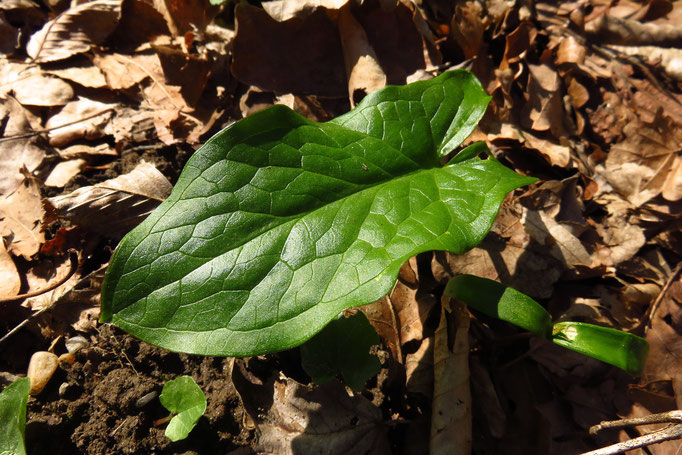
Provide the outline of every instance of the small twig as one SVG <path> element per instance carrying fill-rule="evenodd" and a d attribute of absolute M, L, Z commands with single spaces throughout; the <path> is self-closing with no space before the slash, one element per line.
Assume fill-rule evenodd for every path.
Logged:
<path fill-rule="evenodd" d="M 606 429 L 617 429 L 632 426 L 666 423 L 671 423 L 675 424 L 642 436 L 626 441 L 596 450 L 584 453 L 581 455 L 615 455 L 624 453 L 628 451 L 675 439 L 682 439 L 682 411 L 678 410 L 664 413 L 656 414 L 643 417 L 601 422 L 601 423 L 590 428 L 589 433 L 594 436 L 600 431 Z"/>
<path fill-rule="evenodd" d="M 48 292 L 55 289 L 63 284 L 71 278 L 78 268 L 78 254 L 74 249 L 69 251 L 70 268 L 69 272 L 62 278 L 44 288 L 34 291 L 9 297 L 0 298 L 0 304 L 37 296 Z"/>
<path fill-rule="evenodd" d="M 5 142 L 15 140 L 23 139 L 35 136 L 55 130 L 61 128 L 73 125 L 90 119 L 104 114 L 114 110 L 114 108 L 110 107 L 74 121 L 65 123 L 65 124 L 30 132 L 22 134 L 12 135 L 0 138 L 0 142 Z"/>

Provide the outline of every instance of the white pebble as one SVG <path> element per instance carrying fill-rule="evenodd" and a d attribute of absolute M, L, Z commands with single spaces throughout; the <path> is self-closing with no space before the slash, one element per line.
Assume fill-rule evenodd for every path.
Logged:
<path fill-rule="evenodd" d="M 43 351 L 38 351 L 33 354 L 29 363 L 27 375 L 30 379 L 31 386 L 30 389 L 30 395 L 38 395 L 45 387 L 56 370 L 58 365 L 58 358 L 54 353 Z"/>
<path fill-rule="evenodd" d="M 83 348 L 89 346 L 89 341 L 82 336 L 76 336 L 71 338 L 70 338 L 65 341 L 65 345 L 68 352 L 72 354 L 77 352 Z"/>

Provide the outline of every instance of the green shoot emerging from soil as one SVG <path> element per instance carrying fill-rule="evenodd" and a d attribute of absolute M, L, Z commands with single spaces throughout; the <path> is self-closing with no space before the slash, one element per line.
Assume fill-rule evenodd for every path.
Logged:
<path fill-rule="evenodd" d="M 7 386 L 0 394 L 0 455 L 25 455 L 24 432 L 25 433 L 27 405 L 30 387 L 30 380 L 27 378 L 22 378 Z"/>

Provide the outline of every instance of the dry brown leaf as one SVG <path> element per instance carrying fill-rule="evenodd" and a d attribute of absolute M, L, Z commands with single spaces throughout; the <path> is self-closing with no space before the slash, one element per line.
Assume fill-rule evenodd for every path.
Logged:
<path fill-rule="evenodd" d="M 231 376 L 246 411 L 258 427 L 257 453 L 267 454 L 290 455 L 304 453 L 359 453 L 371 455 L 386 455 L 391 453 L 383 426 L 381 410 L 360 394 L 350 396 L 341 382 L 335 381 L 317 387 L 307 386 L 285 377 L 277 380 L 273 374 L 267 381 L 250 381 L 237 365 Z"/>
<path fill-rule="evenodd" d="M 471 454 L 472 434 L 472 422 L 469 365 L 469 312 L 462 302 L 451 302 L 452 308 L 447 308 L 449 298 L 443 297 L 440 323 L 436 331 L 433 356 L 434 368 L 434 384 L 429 454 L 434 455 L 467 455 Z"/>
<path fill-rule="evenodd" d="M 141 82 L 150 76 L 150 70 L 146 68 L 152 68 L 159 63 L 156 56 L 152 54 L 142 53 L 131 55 L 115 54 L 95 54 L 94 63 L 104 75 L 108 86 L 113 90 L 125 90 Z"/>
<path fill-rule="evenodd" d="M 152 210 L 170 194 L 172 187 L 168 180 L 152 165 L 143 161 L 130 172 L 95 185 L 81 188 L 69 194 L 50 198 L 49 202 L 54 206 L 59 216 L 69 219 L 75 224 L 84 228 L 109 236 L 116 237 L 126 233 L 145 218 Z"/>
<path fill-rule="evenodd" d="M 85 159 L 75 159 L 66 161 L 58 163 L 50 173 L 44 183 L 46 186 L 53 187 L 63 187 L 74 177 L 79 174 L 86 163 Z"/>
<path fill-rule="evenodd" d="M 5 298 L 14 296 L 19 293 L 21 286 L 21 280 L 14 261 L 9 253 L 8 253 L 3 241 L 0 238 L 0 298 Z"/>
<path fill-rule="evenodd" d="M 13 193 L 0 196 L 0 233 L 7 243 L 7 250 L 16 255 L 21 255 L 28 259 L 38 252 L 40 246 L 45 240 L 42 222 L 44 214 L 40 193 L 37 183 L 32 179 L 26 179 Z"/>
<path fill-rule="evenodd" d="M 162 14 L 171 33 L 175 37 L 184 37 L 189 33 L 203 32 L 208 23 L 212 20 L 218 9 L 211 5 L 208 0 L 153 0 L 152 3 L 157 11 Z"/>
<path fill-rule="evenodd" d="M 624 127 L 625 140 L 611 147 L 603 171 L 604 175 L 613 188 L 634 205 L 638 207 L 660 194 L 663 188 L 667 188 L 666 194 L 670 197 L 679 196 L 679 190 L 668 191 L 672 188 L 677 188 L 679 166 L 676 162 L 682 159 L 679 150 L 679 145 L 682 141 L 682 135 L 679 128 L 667 117 L 657 116 L 652 123 L 631 122 Z"/>
<path fill-rule="evenodd" d="M 65 104 L 73 98 L 74 94 L 72 87 L 66 82 L 56 77 L 47 76 L 41 69 L 34 65 L 12 62 L 0 59 L 0 98 L 6 98 L 8 93 L 12 93 L 17 100 L 23 105 L 42 106 L 60 106 Z"/>
<path fill-rule="evenodd" d="M 331 97 L 347 97 L 347 83 L 342 48 L 336 26 L 321 7 L 305 18 L 294 17 L 282 22 L 278 22 L 261 9 L 241 3 L 235 9 L 237 29 L 233 44 L 232 72 L 236 78 L 248 85 L 255 85 L 262 89 L 275 91 L 281 93 L 312 94 Z"/>
<path fill-rule="evenodd" d="M 561 167 L 568 167 L 571 163 L 571 153 L 570 148 L 564 145 L 544 139 L 538 137 L 527 131 L 525 131 L 510 122 L 505 122 L 497 125 L 491 125 L 491 129 L 485 130 L 488 135 L 488 140 L 493 141 L 500 139 L 510 139 L 515 140 L 523 144 L 528 148 L 536 150 L 551 164 Z"/>
<path fill-rule="evenodd" d="M 306 17 L 316 9 L 320 7 L 328 9 L 339 9 L 350 1 L 348 0 L 276 0 L 263 3 L 263 9 L 274 19 L 280 22 L 285 21 L 294 17 Z"/>
<path fill-rule="evenodd" d="M 56 259 L 45 259 L 29 270 L 26 274 L 26 281 L 28 285 L 28 292 L 33 292 L 45 289 L 67 277 L 71 270 L 71 262 L 67 256 Z M 32 297 L 26 299 L 22 302 L 22 306 L 37 311 L 50 306 L 56 301 L 70 291 L 81 278 L 77 272 L 64 283 L 48 292 Z"/>
<path fill-rule="evenodd" d="M 102 72 L 95 65 L 90 64 L 86 65 L 70 66 L 66 68 L 46 70 L 46 73 L 74 82 L 84 87 L 93 88 L 103 88 L 107 86 L 107 82 Z"/>
<path fill-rule="evenodd" d="M 27 177 L 21 172 L 23 168 L 30 173 L 38 168 L 45 158 L 45 151 L 40 147 L 38 138 L 34 137 L 20 138 L 4 142 L 0 148 L 0 195 L 8 195 L 15 191 Z M 2 136 L 6 138 L 15 135 L 20 135 L 33 131 L 24 113 L 24 109 L 18 101 L 11 96 L 4 100 L 0 100 L 0 122 L 5 125 Z"/>
<path fill-rule="evenodd" d="M 612 265 L 618 265 L 632 258 L 643 247 L 646 242 L 643 228 L 637 225 L 635 217 L 633 215 L 636 207 L 618 195 L 613 193 L 599 194 L 594 200 L 603 206 L 608 211 L 608 216 L 603 222 L 598 224 L 596 228 L 604 242 L 609 248 L 609 253 Z"/>
<path fill-rule="evenodd" d="M 351 107 L 355 106 L 364 96 L 385 86 L 387 80 L 386 75 L 380 65 L 373 49 L 362 26 L 354 17 L 349 6 L 340 10 L 338 24 L 343 50 L 346 69 L 348 76 L 348 91 Z"/>
<path fill-rule="evenodd" d="M 525 93 L 528 98 L 528 102 L 522 112 L 522 116 L 527 116 L 530 121 L 522 120 L 526 128 L 538 131 L 545 131 L 550 130 L 554 137 L 559 138 L 568 136 L 563 124 L 565 114 L 563 104 L 560 78 L 555 69 L 547 65 L 535 65 L 529 64 L 530 79 Z"/>
<path fill-rule="evenodd" d="M 108 104 L 85 98 L 79 96 L 78 100 L 68 103 L 60 112 L 49 119 L 46 124 L 46 128 L 50 129 L 48 134 L 50 145 L 58 147 L 61 147 L 79 139 L 85 139 L 89 140 L 101 138 L 105 133 L 104 129 L 107 123 L 112 116 L 118 104 Z M 67 126 L 58 127 L 65 124 Z"/>
<path fill-rule="evenodd" d="M 80 144 L 67 147 L 63 149 L 57 149 L 57 152 L 63 160 L 72 160 L 76 158 L 103 156 L 118 156 L 118 153 L 108 144 L 104 143 L 96 146 L 91 146 Z M 109 128 L 106 129 L 108 132 Z"/>
<path fill-rule="evenodd" d="M 36 62 L 48 62 L 62 60 L 77 54 L 89 51 L 94 45 L 102 43 L 115 29 L 121 15 L 121 0 L 95 0 L 90 2 L 83 3 L 67 10 L 52 20 L 46 23 L 41 30 L 32 35 L 26 47 L 27 54 Z"/>
<path fill-rule="evenodd" d="M 187 105 L 191 107 L 196 106 L 207 82 L 210 72 L 211 62 L 204 58 L 187 54 L 177 47 L 166 45 L 154 45 L 153 48 L 157 55 L 162 69 L 166 84 L 181 87 L 181 93 Z"/>

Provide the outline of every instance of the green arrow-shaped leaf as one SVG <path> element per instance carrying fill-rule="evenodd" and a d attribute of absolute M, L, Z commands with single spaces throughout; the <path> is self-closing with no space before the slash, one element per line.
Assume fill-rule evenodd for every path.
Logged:
<path fill-rule="evenodd" d="M 467 71 L 452 71 L 428 81 L 380 90 L 365 98 L 356 109 L 327 123 L 315 123 L 282 106 L 275 106 L 237 122 L 216 135 L 191 157 L 170 197 L 122 241 L 113 256 L 102 291 L 102 322 L 110 321 L 146 341 L 173 350 L 199 354 L 246 356 L 294 347 L 309 339 L 344 309 L 373 302 L 391 290 L 402 262 L 416 253 L 435 249 L 461 253 L 478 244 L 489 230 L 506 192 L 535 180 L 515 174 L 491 157 L 482 160 L 475 155 L 486 148 L 481 144 L 472 146 L 443 167 L 439 161 L 473 131 L 489 100 L 478 81 Z"/>
<path fill-rule="evenodd" d="M 172 413 L 176 414 L 171 420 L 165 431 L 165 435 L 173 441 L 180 440 L 186 438 L 206 409 L 207 405 L 207 401 L 204 394 L 191 376 L 183 376 L 167 382 L 164 386 L 161 394 L 159 398 L 163 406 Z"/>

